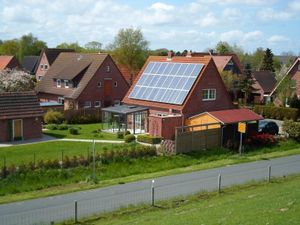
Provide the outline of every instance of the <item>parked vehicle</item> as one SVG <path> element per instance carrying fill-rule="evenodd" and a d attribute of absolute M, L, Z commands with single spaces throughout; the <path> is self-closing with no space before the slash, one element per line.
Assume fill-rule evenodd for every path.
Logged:
<path fill-rule="evenodd" d="M 277 124 L 275 122 L 266 120 L 263 120 L 259 122 L 258 132 L 261 133 L 266 133 L 271 134 L 273 135 L 278 134 L 279 130 L 279 128 Z"/>

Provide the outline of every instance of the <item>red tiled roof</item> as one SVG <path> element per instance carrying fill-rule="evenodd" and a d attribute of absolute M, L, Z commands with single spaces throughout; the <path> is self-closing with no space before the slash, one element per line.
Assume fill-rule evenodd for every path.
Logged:
<path fill-rule="evenodd" d="M 6 69 L 8 65 L 14 57 L 15 56 L 0 56 L 0 70 L 2 70 Z"/>
<path fill-rule="evenodd" d="M 123 76 L 129 85 L 131 85 L 134 81 L 138 74 L 138 71 L 134 72 L 132 78 L 131 77 L 130 71 L 129 70 L 126 66 L 119 64 L 117 64 L 117 66 Z"/>
<path fill-rule="evenodd" d="M 246 109 L 232 109 L 228 110 L 225 110 L 208 112 L 206 113 L 212 116 L 224 124 L 228 124 L 240 122 L 255 121 L 264 119 L 263 117 L 250 110 Z"/>

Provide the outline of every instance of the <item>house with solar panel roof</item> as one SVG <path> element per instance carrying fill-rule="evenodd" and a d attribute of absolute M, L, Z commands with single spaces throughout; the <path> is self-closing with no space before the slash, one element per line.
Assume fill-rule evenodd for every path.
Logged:
<path fill-rule="evenodd" d="M 193 57 L 190 53 L 185 56 L 173 56 L 169 52 L 168 56 L 150 56 L 143 67 L 124 98 L 121 105 L 109 107 L 103 109 L 103 120 L 110 123 L 110 129 L 117 130 L 128 130 L 132 133 L 149 133 L 150 135 L 159 136 L 169 139 L 174 138 L 175 132 L 175 127 L 184 126 L 189 118 L 204 112 L 233 109 L 234 106 L 222 80 L 217 68 L 211 56 L 206 55 Z"/>

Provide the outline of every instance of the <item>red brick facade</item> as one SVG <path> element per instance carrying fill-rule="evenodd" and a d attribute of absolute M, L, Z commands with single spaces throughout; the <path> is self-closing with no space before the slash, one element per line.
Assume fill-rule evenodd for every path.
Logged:
<path fill-rule="evenodd" d="M 290 78 L 296 81 L 296 93 L 299 99 L 300 99 L 300 71 L 299 69 L 300 61 L 298 58 L 297 63 L 295 63 L 293 67 L 289 73 Z"/>
<path fill-rule="evenodd" d="M 22 119 L 23 129 L 23 139 L 26 140 L 26 139 L 39 138 L 42 136 L 42 121 L 41 117 L 33 117 L 31 118 L 26 118 Z M 12 124 L 12 119 L 10 123 L 9 120 L 0 120 L 0 142 L 6 142 L 11 141 L 10 138 L 12 138 L 13 129 Z"/>
<path fill-rule="evenodd" d="M 180 127 L 182 124 L 182 116 L 178 115 L 179 116 L 170 116 L 162 117 L 151 114 L 148 118 L 149 122 L 149 133 L 150 135 L 163 137 L 167 139 L 174 139 L 175 133 L 175 127 Z"/>
<path fill-rule="evenodd" d="M 41 80 L 42 77 L 45 76 L 45 75 L 48 70 L 50 66 L 47 58 L 45 53 L 43 53 L 40 60 L 38 65 L 37 66 L 36 74 L 36 78 L 38 81 Z M 46 69 L 45 67 L 46 64 Z"/>

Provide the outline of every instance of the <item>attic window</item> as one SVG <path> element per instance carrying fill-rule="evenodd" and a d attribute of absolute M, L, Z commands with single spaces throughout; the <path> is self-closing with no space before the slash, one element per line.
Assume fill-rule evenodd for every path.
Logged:
<path fill-rule="evenodd" d="M 117 87 L 118 85 L 117 81 L 114 82 L 114 87 Z"/>
<path fill-rule="evenodd" d="M 100 82 L 99 83 L 98 81 L 97 86 L 99 89 L 102 85 L 102 83 Z"/>
<path fill-rule="evenodd" d="M 56 86 L 60 88 L 61 86 L 61 81 L 62 80 L 58 79 L 56 81 Z"/>
<path fill-rule="evenodd" d="M 64 80 L 64 84 L 65 88 L 69 88 L 69 81 L 68 80 Z"/>
<path fill-rule="evenodd" d="M 40 68 L 43 69 L 44 67 L 43 63 L 42 65 L 41 63 Z"/>
<path fill-rule="evenodd" d="M 110 70 L 110 66 L 106 66 L 106 72 L 108 72 L 109 74 Z"/>
<path fill-rule="evenodd" d="M 203 89 L 203 95 L 202 100 L 205 101 L 211 101 L 216 99 L 216 89 Z"/>
<path fill-rule="evenodd" d="M 48 69 L 48 65 L 46 63 L 44 66 L 45 71 L 46 70 Z"/>

